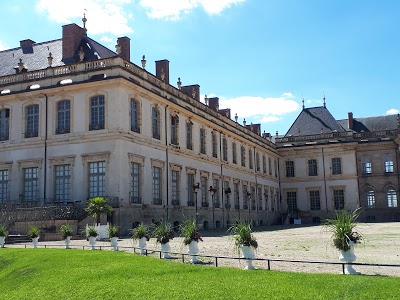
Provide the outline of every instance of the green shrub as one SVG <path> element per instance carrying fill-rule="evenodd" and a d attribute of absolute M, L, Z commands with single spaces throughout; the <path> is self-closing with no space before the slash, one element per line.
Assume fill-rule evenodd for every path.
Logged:
<path fill-rule="evenodd" d="M 327 219 L 324 224 L 324 230 L 332 233 L 333 244 L 337 249 L 342 251 L 346 251 L 350 250 L 350 242 L 359 243 L 363 239 L 363 235 L 360 232 L 356 231 L 357 224 L 357 220 L 361 212 L 360 207 L 352 212 L 344 210 L 336 214 L 335 219 Z"/>
<path fill-rule="evenodd" d="M 6 228 L 6 226 L 2 225 L 0 225 L 0 236 L 8 237 L 6 236 L 8 236 L 8 232 Z"/>
<path fill-rule="evenodd" d="M 113 225 L 109 225 L 108 229 L 108 233 L 110 238 L 115 237 L 119 237 L 119 231 L 118 227 L 117 227 Z"/>
<path fill-rule="evenodd" d="M 235 242 L 235 248 L 239 251 L 241 246 L 252 246 L 256 249 L 258 245 L 256 238 L 253 236 L 252 231 L 252 222 L 250 221 L 241 220 L 239 221 L 238 221 L 228 229 L 228 231 L 232 236 Z"/>
<path fill-rule="evenodd" d="M 138 240 L 144 237 L 148 240 L 149 240 L 149 233 L 148 226 L 147 226 L 142 223 L 141 222 L 138 226 L 131 231 L 131 236 L 133 240 Z"/>
<path fill-rule="evenodd" d="M 156 225 L 154 231 L 152 232 L 152 236 L 155 238 L 157 243 L 165 244 L 175 237 L 172 227 L 170 223 L 161 222 L 160 224 Z"/>
<path fill-rule="evenodd" d="M 94 226 L 88 226 L 88 229 L 86 233 L 87 234 L 87 238 L 92 237 L 97 237 L 98 235 L 98 233 Z"/>
<path fill-rule="evenodd" d="M 201 235 L 198 231 L 198 226 L 194 218 L 185 218 L 179 226 L 181 235 L 183 237 L 183 241 L 184 245 L 188 245 L 193 241 L 203 241 Z"/>
<path fill-rule="evenodd" d="M 31 239 L 35 238 L 40 237 L 41 232 L 39 228 L 37 226 L 34 226 L 30 227 L 27 233 L 27 234 Z"/>
<path fill-rule="evenodd" d="M 65 240 L 68 236 L 72 236 L 73 235 L 73 231 L 70 225 L 68 224 L 63 224 L 60 228 L 60 230 L 59 230 L 62 236 L 62 239 Z"/>

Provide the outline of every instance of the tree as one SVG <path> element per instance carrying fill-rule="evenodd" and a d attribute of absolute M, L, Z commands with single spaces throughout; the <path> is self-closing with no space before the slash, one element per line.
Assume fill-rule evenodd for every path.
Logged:
<path fill-rule="evenodd" d="M 104 213 L 111 214 L 112 210 L 112 206 L 108 205 L 106 199 L 103 197 L 96 197 L 88 199 L 88 207 L 84 209 L 88 214 L 89 215 L 93 217 L 96 217 L 96 222 L 100 224 L 100 215 Z"/>

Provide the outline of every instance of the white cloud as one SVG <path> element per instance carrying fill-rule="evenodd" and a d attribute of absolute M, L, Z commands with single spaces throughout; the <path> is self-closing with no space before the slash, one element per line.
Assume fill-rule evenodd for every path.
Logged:
<path fill-rule="evenodd" d="M 139 3 L 141 6 L 148 10 L 148 14 L 149 18 L 172 20 L 178 20 L 184 14 L 188 14 L 193 10 L 200 6 L 204 9 L 206 13 L 210 15 L 219 14 L 224 10 L 236 4 L 246 1 L 247 0 L 167 0 L 169 1 L 161 0 L 141 0 Z"/>
<path fill-rule="evenodd" d="M 284 93 L 279 97 L 270 97 L 244 96 L 227 99 L 220 98 L 219 102 L 219 106 L 221 109 L 226 108 L 231 108 L 232 119 L 237 112 L 240 122 L 245 118 L 247 122 L 260 123 L 276 122 L 281 119 L 280 116 L 293 112 L 298 110 L 300 106 L 297 102 L 293 100 L 294 96 L 290 93 Z"/>
<path fill-rule="evenodd" d="M 399 114 L 400 112 L 399 110 L 392 108 L 393 109 L 389 109 L 386 113 L 388 115 Z"/>
<path fill-rule="evenodd" d="M 87 21 L 86 26 L 88 30 L 89 34 L 99 34 L 108 33 L 116 35 L 120 35 L 134 32 L 128 24 L 128 20 L 131 16 L 126 6 L 132 2 L 132 0 L 71 0 L 67 1 L 63 0 L 39 0 L 36 6 L 38 11 L 48 15 L 49 18 L 59 23 L 63 23 L 76 22 L 82 25 L 81 21 L 77 22 L 77 20 L 81 20 L 85 9 L 87 10 L 86 15 Z"/>
<path fill-rule="evenodd" d="M 0 43 L 0 51 L 4 50 L 8 48 L 1 40 Z"/>
<path fill-rule="evenodd" d="M 110 43 L 114 41 L 114 39 L 108 36 L 104 36 L 100 38 L 100 41 L 108 43 Z"/>

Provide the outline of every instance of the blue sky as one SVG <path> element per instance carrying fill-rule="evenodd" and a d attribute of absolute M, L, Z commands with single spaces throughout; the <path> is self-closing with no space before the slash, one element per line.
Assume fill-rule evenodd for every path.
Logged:
<path fill-rule="evenodd" d="M 126 36 L 131 37 L 131 61 L 139 65 L 142 55 L 146 55 L 148 71 L 155 73 L 155 60 L 166 59 L 170 60 L 170 81 L 174 86 L 179 76 L 183 85 L 200 84 L 202 95 L 220 97 L 220 108 L 232 108 L 232 115 L 238 113 L 240 123 L 246 118 L 247 123 L 262 123 L 262 131 L 282 134 L 286 132 L 301 110 L 303 96 L 307 107 L 321 106 L 324 93 L 327 107 L 336 119 L 347 118 L 347 112 L 353 112 L 355 118 L 381 115 L 400 112 L 400 103 L 397 93 L 400 81 L 400 1 L 343 0 L 130 0 L 15 0 L 0 2 L 1 19 L 0 49 L 19 47 L 19 41 L 28 38 L 38 42 L 61 38 L 61 25 L 72 23 L 82 24 L 83 10 L 87 10 L 87 27 L 89 36 L 114 50 L 117 37 Z"/>

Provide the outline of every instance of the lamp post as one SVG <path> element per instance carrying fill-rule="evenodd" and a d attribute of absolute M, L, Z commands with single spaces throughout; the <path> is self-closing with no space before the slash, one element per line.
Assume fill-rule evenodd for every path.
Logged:
<path fill-rule="evenodd" d="M 215 208 L 214 201 L 214 196 L 217 191 L 217 188 L 215 188 L 212 186 L 209 187 L 209 192 L 211 193 L 212 201 L 212 208 L 213 216 L 212 214 L 213 220 L 213 228 L 215 231 L 215 217 L 214 206 Z"/>
<path fill-rule="evenodd" d="M 228 186 L 224 191 L 226 196 L 226 200 L 227 200 L 225 203 L 227 209 L 228 215 L 228 217 L 227 222 L 229 227 L 230 219 L 230 214 L 229 216 L 230 208 L 230 202 L 229 195 L 231 194 L 231 190 Z"/>
<path fill-rule="evenodd" d="M 249 220 L 248 218 L 249 222 L 251 218 L 250 216 L 251 212 L 250 213 L 251 205 L 250 201 L 251 197 L 251 194 L 252 196 L 251 192 L 247 191 L 247 202 L 248 206 Z"/>
<path fill-rule="evenodd" d="M 198 220 L 198 207 L 197 194 L 200 188 L 200 184 L 199 182 L 195 184 L 193 184 L 193 190 L 195 194 L 195 220 L 197 226 L 198 222 L 197 224 Z"/>

